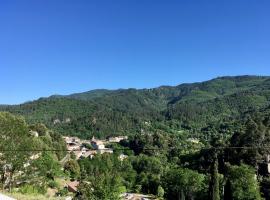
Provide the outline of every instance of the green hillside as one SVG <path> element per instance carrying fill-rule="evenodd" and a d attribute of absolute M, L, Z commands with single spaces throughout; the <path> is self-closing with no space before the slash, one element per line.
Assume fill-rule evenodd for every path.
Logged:
<path fill-rule="evenodd" d="M 3 151 L 1 159 L 13 165 L 16 174 L 23 170 L 22 176 L 15 176 L 14 181 L 7 184 L 2 180 L 1 186 L 6 189 L 16 187 L 15 193 L 17 198 L 29 198 L 42 199 L 41 195 L 49 195 L 52 190 L 56 192 L 52 196 L 68 196 L 68 191 L 64 186 L 65 180 L 80 180 L 79 188 L 73 199 L 119 199 L 124 192 L 141 193 L 165 199 L 190 199 L 236 199 L 240 200 L 253 199 L 259 200 L 270 198 L 269 160 L 270 124 L 270 77 L 244 76 L 237 77 L 222 77 L 201 83 L 185 84 L 173 87 L 169 86 L 162 86 L 158 88 L 137 90 L 131 89 L 110 91 L 100 90 L 65 96 L 53 96 L 26 103 L 19 105 L 1 106 L 1 111 L 8 111 L 16 115 L 5 112 L 0 112 L 0 130 L 3 140 L 0 144 Z M 113 148 L 113 154 L 98 154 L 91 158 L 81 158 L 77 160 L 73 153 L 67 154 L 65 142 L 59 133 L 66 135 L 76 135 L 82 138 L 88 138 L 93 136 L 102 138 L 112 135 L 128 134 L 129 138 L 118 143 L 107 144 L 106 148 Z M 33 153 L 31 149 L 43 152 L 38 159 L 30 162 L 28 167 L 22 167 Z M 64 168 L 60 164 L 63 158 L 70 158 L 64 164 Z M 127 156 L 124 160 L 119 161 L 119 156 L 123 154 Z M 34 136 L 33 133 L 38 133 L 39 137 Z M 20 185 L 15 183 L 24 183 Z"/>
<path fill-rule="evenodd" d="M 108 90 L 97 90 L 65 96 L 54 96 L 15 106 L 4 106 L 0 107 L 1 110 L 8 111 L 12 113 L 23 115 L 29 123 L 40 122 L 44 123 L 49 127 L 57 130 L 64 134 L 78 135 L 82 137 L 90 137 L 94 135 L 101 137 L 113 134 L 132 134 L 141 131 L 145 126 L 145 122 L 159 123 L 170 128 L 172 125 L 180 129 L 185 128 L 199 130 L 211 123 L 233 119 L 250 110 L 256 110 L 268 106 L 270 101 L 270 77 L 248 76 L 238 76 L 236 77 L 220 77 L 206 82 L 187 84 L 182 84 L 174 87 L 166 86 L 150 89 L 124 89 L 112 91 Z"/>
<path fill-rule="evenodd" d="M 114 91 L 103 89 L 96 89 L 98 90 L 93 90 L 86 92 L 80 93 L 76 93 L 69 95 L 54 95 L 50 97 L 53 98 L 64 98 L 62 97 L 69 98 L 83 100 L 90 100 L 95 98 L 102 97 L 109 94 L 113 93 Z"/>

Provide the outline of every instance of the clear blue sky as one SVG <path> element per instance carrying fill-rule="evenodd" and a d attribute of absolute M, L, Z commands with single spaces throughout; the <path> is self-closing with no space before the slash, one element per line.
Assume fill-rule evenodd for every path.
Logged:
<path fill-rule="evenodd" d="M 270 75 L 270 1 L 256 0 L 162 0 L 28 0 L 0 0 L 0 104 L 14 104 L 53 94 L 66 94 L 100 88 L 147 88 L 162 85 L 175 85 L 185 82 L 201 81 L 224 75 L 240 75 L 244 74 L 265 75 Z"/>

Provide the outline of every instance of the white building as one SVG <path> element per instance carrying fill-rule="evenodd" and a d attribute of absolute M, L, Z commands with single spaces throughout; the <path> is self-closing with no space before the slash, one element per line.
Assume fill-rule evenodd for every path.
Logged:
<path fill-rule="evenodd" d="M 116 137 L 109 137 L 108 141 L 110 142 L 119 143 L 120 141 L 128 139 L 128 137 L 126 136 L 118 136 Z"/>
<path fill-rule="evenodd" d="M 113 154 L 113 150 L 109 148 L 105 148 L 103 149 L 98 149 L 97 152 L 101 154 L 108 153 L 109 154 Z"/>

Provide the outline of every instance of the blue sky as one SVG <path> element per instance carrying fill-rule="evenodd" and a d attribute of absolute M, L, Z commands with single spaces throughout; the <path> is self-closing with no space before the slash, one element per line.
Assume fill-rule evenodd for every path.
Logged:
<path fill-rule="evenodd" d="M 270 75 L 270 2 L 266 0 L 174 0 L 54 0 L 0 0 L 0 104 L 15 104 L 54 94 L 66 94 L 100 88 L 146 88 L 164 85 L 175 85 L 185 82 L 191 82 L 207 80 L 218 76 L 251 74 L 256 75 Z"/>

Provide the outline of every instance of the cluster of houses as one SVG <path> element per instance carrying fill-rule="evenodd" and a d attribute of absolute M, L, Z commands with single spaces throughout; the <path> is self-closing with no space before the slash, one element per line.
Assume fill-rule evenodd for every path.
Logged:
<path fill-rule="evenodd" d="M 77 159 L 90 157 L 91 159 L 97 152 L 95 150 L 88 148 L 86 148 L 86 144 L 91 145 L 90 141 L 84 140 L 80 140 L 79 138 L 75 137 L 64 137 L 64 139 L 66 143 L 67 149 L 69 152 L 73 152 L 75 154 L 76 158 Z"/>
<path fill-rule="evenodd" d="M 94 137 L 90 140 L 82 140 L 77 137 L 71 137 L 65 136 L 67 137 L 63 137 L 66 143 L 67 149 L 69 152 L 73 152 L 75 154 L 76 158 L 76 159 L 87 158 L 91 158 L 91 159 L 97 154 L 102 154 L 106 153 L 111 154 L 113 153 L 113 149 L 109 148 L 106 148 L 106 145 L 113 143 L 119 143 L 120 141 L 128 139 L 128 137 L 126 136 L 110 137 L 106 140 L 102 140 L 94 138 Z M 77 181 L 72 181 L 66 184 L 69 192 L 71 192 L 76 193 L 79 182 Z M 122 153 L 120 156 L 119 154 L 119 160 L 122 161 L 128 157 Z"/>
<path fill-rule="evenodd" d="M 128 139 L 127 136 L 119 136 L 115 137 L 110 137 L 106 140 L 102 140 L 94 138 L 94 137 L 90 140 L 82 140 L 77 137 L 63 137 L 65 141 L 67 146 L 67 150 L 74 153 L 76 157 L 76 159 L 92 157 L 97 154 L 102 154 L 106 153 L 111 154 L 113 153 L 113 149 L 109 148 L 106 148 L 106 144 L 107 145 L 111 143 L 119 143 L 120 141 Z M 125 155 L 119 155 L 121 156 L 120 160 L 124 159 Z"/>

